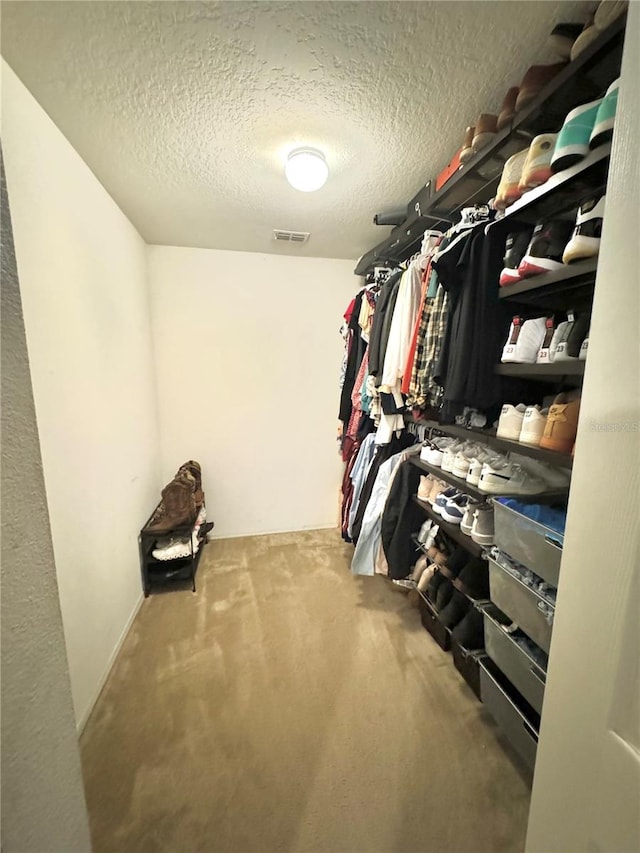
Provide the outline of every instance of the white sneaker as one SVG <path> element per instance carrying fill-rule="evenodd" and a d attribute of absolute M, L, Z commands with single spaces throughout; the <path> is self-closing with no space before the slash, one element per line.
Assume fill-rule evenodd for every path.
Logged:
<path fill-rule="evenodd" d="M 491 465 L 485 462 L 478 487 L 481 491 L 491 494 L 534 494 L 546 491 L 550 488 L 544 481 L 530 474 L 521 466 L 515 463 L 506 462 L 502 464 Z"/>
<path fill-rule="evenodd" d="M 447 447 L 454 443 L 454 439 L 446 437 L 442 437 L 430 442 L 425 442 L 421 450 L 420 455 L 421 460 L 437 467 L 441 467 L 445 451 Z"/>
<path fill-rule="evenodd" d="M 588 334 L 581 346 L 579 353 L 579 360 L 586 361 L 587 357 L 589 341 Z"/>
<path fill-rule="evenodd" d="M 464 515 L 460 523 L 460 529 L 465 535 L 470 536 L 473 524 L 474 516 L 479 505 L 479 501 L 469 498 L 469 501 L 466 507 Z"/>
<path fill-rule="evenodd" d="M 466 479 L 467 482 L 477 487 L 479 481 L 484 463 L 496 463 L 506 461 L 506 457 L 498 453 L 483 448 L 478 454 L 471 459 L 470 466 Z"/>
<path fill-rule="evenodd" d="M 554 318 L 552 317 L 546 320 L 545 336 L 537 355 L 536 362 L 538 364 L 547 364 L 551 362 L 550 355 L 550 347 L 555 333 L 554 322 Z"/>
<path fill-rule="evenodd" d="M 541 409 L 537 406 L 528 406 L 525 411 L 519 438 L 519 442 L 531 446 L 539 446 L 545 427 L 549 408 Z"/>
<path fill-rule="evenodd" d="M 480 452 L 480 449 L 478 445 L 473 444 L 465 447 L 458 451 L 454 459 L 451 473 L 455 476 L 466 479 L 471 463 L 472 458 Z"/>
<path fill-rule="evenodd" d="M 570 484 L 571 476 L 567 470 L 538 460 L 527 458 L 523 458 L 518 464 L 534 477 L 543 481 L 547 484 L 547 488 L 558 489 L 568 488 Z"/>
<path fill-rule="evenodd" d="M 558 323 L 558 327 L 553 334 L 553 336 L 549 345 L 549 361 L 552 365 L 556 358 L 556 354 L 561 343 L 566 343 L 568 337 L 571 330 L 571 323 L 567 320 L 563 320 L 563 323 Z"/>
<path fill-rule="evenodd" d="M 423 524 L 420 529 L 416 537 L 417 542 L 423 545 L 426 541 L 428 537 L 431 527 L 433 523 L 432 519 L 427 519 Z"/>
<path fill-rule="evenodd" d="M 525 321 L 522 325 L 517 336 L 514 344 L 507 343 L 503 351 L 502 363 L 535 363 L 540 349 L 544 340 L 546 331 L 546 316 Z"/>
<path fill-rule="evenodd" d="M 442 470 L 447 472 L 452 473 L 454 463 L 456 454 L 463 448 L 464 444 L 462 441 L 457 440 L 446 447 L 441 464 Z"/>
<path fill-rule="evenodd" d="M 511 404 L 505 404 L 502 408 L 497 430 L 496 437 L 518 441 L 522 427 L 524 417 L 527 407 L 523 404 L 518 404 L 516 407 Z"/>

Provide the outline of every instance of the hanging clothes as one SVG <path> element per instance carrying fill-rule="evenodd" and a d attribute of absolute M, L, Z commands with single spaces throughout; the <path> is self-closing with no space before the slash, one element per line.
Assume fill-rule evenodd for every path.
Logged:
<path fill-rule="evenodd" d="M 382 519 L 382 543 L 388 564 L 389 577 L 393 579 L 404 579 L 409 575 L 414 561 L 415 547 L 411 540 L 411 533 L 419 528 L 423 515 L 420 509 L 411 499 L 417 492 L 421 474 L 420 469 L 408 462 L 404 462 L 395 477 L 386 502 Z"/>

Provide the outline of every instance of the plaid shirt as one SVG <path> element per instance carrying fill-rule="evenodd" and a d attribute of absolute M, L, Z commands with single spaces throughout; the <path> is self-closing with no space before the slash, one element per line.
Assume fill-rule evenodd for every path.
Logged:
<path fill-rule="evenodd" d="M 420 325 L 407 405 L 424 409 L 430 406 L 437 408 L 441 402 L 443 389 L 433 380 L 445 333 L 448 315 L 448 295 L 442 286 L 439 286 L 436 296 L 431 299 L 425 299 Z"/>

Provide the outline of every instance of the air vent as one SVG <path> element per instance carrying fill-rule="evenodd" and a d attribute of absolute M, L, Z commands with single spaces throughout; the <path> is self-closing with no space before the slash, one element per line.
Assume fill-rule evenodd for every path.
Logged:
<path fill-rule="evenodd" d="M 310 236 L 310 232 L 300 232 L 274 229 L 273 234 L 274 240 L 301 244 L 307 242 Z"/>

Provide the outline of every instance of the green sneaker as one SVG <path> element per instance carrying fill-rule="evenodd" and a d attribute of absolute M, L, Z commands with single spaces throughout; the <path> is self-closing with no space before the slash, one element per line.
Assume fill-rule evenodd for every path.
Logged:
<path fill-rule="evenodd" d="M 591 149 L 595 148 L 611 140 L 613 133 L 614 120 L 617 106 L 619 85 L 619 77 L 609 87 L 598 109 L 589 144 Z"/>
<path fill-rule="evenodd" d="M 568 168 L 585 158 L 589 152 L 590 139 L 598 111 L 603 99 L 598 99 L 575 108 L 568 113 L 557 139 L 551 164 L 551 170 L 556 173 Z"/>

